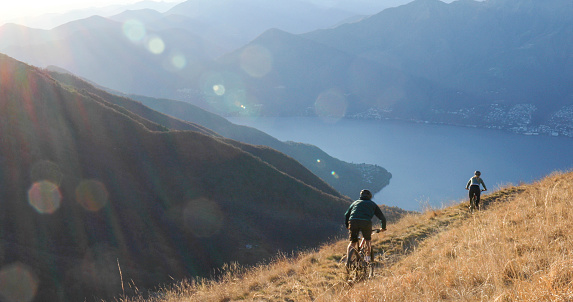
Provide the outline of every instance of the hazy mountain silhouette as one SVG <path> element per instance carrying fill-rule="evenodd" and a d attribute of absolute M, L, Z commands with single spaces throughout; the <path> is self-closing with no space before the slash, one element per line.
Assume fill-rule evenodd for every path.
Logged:
<path fill-rule="evenodd" d="M 427 93 L 429 89 L 437 90 L 441 88 L 426 80 L 409 75 L 396 68 L 386 66 L 311 40 L 279 30 L 275 29 L 266 32 L 246 46 L 217 60 L 220 76 L 226 84 L 225 89 L 229 95 L 246 89 L 249 96 L 245 102 L 234 106 L 219 107 L 211 106 L 215 110 L 229 114 L 238 114 L 245 109 L 239 105 L 257 109 L 262 115 L 285 116 L 315 115 L 338 118 L 364 111 L 375 105 L 381 108 L 400 108 L 409 103 L 425 106 L 434 95 Z M 206 96 L 206 100 L 212 104 L 225 104 L 226 95 L 211 94 Z M 261 64 L 266 59 L 273 65 L 266 73 Z M 259 55 L 258 59 L 250 61 L 243 59 L 252 53 Z M 258 100 L 251 104 L 250 99 Z M 268 57 L 261 55 L 268 52 Z"/>
<path fill-rule="evenodd" d="M 268 29 L 275 27 L 299 33 L 329 27 L 355 15 L 353 11 L 346 11 L 322 5 L 316 5 L 309 1 L 272 1 L 251 0 L 229 1 L 224 2 L 208 1 L 188 1 L 177 5 L 164 14 L 148 9 L 126 11 L 107 18 L 93 16 L 67 23 L 50 30 L 39 30 L 8 24 L 0 27 L 0 51 L 25 62 L 41 67 L 56 65 L 110 88 L 129 93 L 172 98 L 181 96 L 177 91 L 195 89 L 191 83 L 198 82 L 198 76 L 205 73 L 204 67 L 211 59 L 242 46 Z M 149 45 L 153 40 L 162 43 L 166 50 L 158 54 L 150 53 Z"/>
<path fill-rule="evenodd" d="M 190 126 L 199 131 L 173 130 L 142 117 L 105 99 L 105 94 L 96 94 L 92 88 L 81 89 L 56 80 L 44 72 L 0 54 L 0 129 L 1 225 L 0 242 L 2 267 L 18 266 L 30 277 L 38 301 L 74 301 L 121 294 L 120 268 L 127 291 L 151 286 L 184 276 L 205 275 L 224 262 L 235 261 L 254 263 L 273 255 L 278 250 L 289 251 L 306 246 L 314 246 L 340 232 L 340 216 L 348 204 L 348 200 L 325 193 L 281 171 L 262 159 L 269 153 L 285 166 L 297 167 L 296 161 L 279 153 L 252 146 L 236 147 L 242 144 L 219 138 L 208 132 L 204 134 L 200 126 Z M 252 149 L 251 153 L 243 152 L 241 148 Z"/>
<path fill-rule="evenodd" d="M 6 48 L 6 54 L 15 54 L 15 58 L 20 59 L 36 66 L 56 65 L 71 71 L 101 85 L 126 92 L 136 92 L 153 95 L 172 94 L 177 88 L 184 88 L 186 82 L 194 80 L 202 71 L 202 65 L 209 60 L 208 51 L 211 47 L 209 43 L 181 29 L 168 29 L 158 32 L 146 31 L 146 38 L 125 28 L 122 23 L 109 20 L 102 17 L 94 16 L 87 19 L 66 24 L 50 31 L 52 35 L 62 39 L 52 39 L 48 42 L 37 44 L 33 46 L 25 44 L 13 44 Z M 180 55 L 184 62 L 179 65 L 175 62 Z M 170 46 L 169 51 L 162 51 L 166 44 Z"/>
<path fill-rule="evenodd" d="M 439 95 L 430 106 L 437 111 L 479 105 L 500 104 L 510 106 L 518 104 L 532 104 L 538 108 L 533 114 L 533 122 L 546 123 L 553 113 L 571 103 L 572 86 L 567 84 L 573 80 L 573 65 L 569 54 L 573 52 L 573 22 L 570 17 L 573 13 L 573 3 L 565 0 L 540 1 L 532 0 L 475 2 L 471 1 L 459 1 L 448 4 L 435 0 L 418 0 L 403 6 L 388 9 L 357 23 L 343 25 L 334 29 L 316 31 L 302 36 L 346 52 L 397 68 L 402 72 L 423 78 L 457 92 L 458 96 Z M 437 103 L 439 99 L 446 99 L 442 104 Z"/>
<path fill-rule="evenodd" d="M 51 29 L 69 22 L 90 17 L 96 15 L 104 17 L 109 17 L 125 11 L 134 10 L 142 10 L 146 9 L 160 12 L 164 12 L 172 8 L 177 3 L 152 1 L 147 0 L 129 4 L 121 4 L 72 10 L 67 12 L 59 13 L 50 13 L 41 15 L 34 17 L 18 18 L 7 21 L 33 28 L 44 29 Z"/>
<path fill-rule="evenodd" d="M 217 39 L 223 38 L 223 41 L 236 41 L 235 48 L 246 43 L 270 28 L 277 28 L 294 33 L 302 33 L 319 28 L 326 28 L 354 15 L 354 13 L 333 8 L 318 6 L 312 1 L 301 0 L 279 1 L 251 0 L 221 0 L 217 1 L 201 0 L 185 1 L 168 10 L 165 15 L 181 15 L 206 24 L 210 27 L 209 32 L 216 31 L 221 37 L 215 35 L 210 38 Z"/>
<path fill-rule="evenodd" d="M 284 7 L 282 1 L 269 8 L 259 0 L 244 0 L 239 8 L 235 2 L 187 1 L 162 14 L 141 10 L 117 15 L 117 24 L 107 20 L 108 25 L 54 39 L 57 29 L 46 33 L 10 26 L 0 28 L 1 44 L 6 54 L 38 66 L 57 65 L 106 87 L 128 93 L 187 101 L 219 114 L 237 114 L 247 107 L 251 114 L 294 115 L 324 115 L 363 118 L 395 118 L 502 128 L 520 132 L 540 132 L 573 136 L 572 72 L 573 27 L 571 2 L 567 0 L 457 1 L 447 4 L 438 0 L 417 0 L 402 6 L 387 9 L 360 21 L 298 35 L 279 29 L 270 29 L 247 44 L 221 56 L 225 49 L 269 26 L 298 31 L 286 25 L 300 24 L 317 27 L 316 23 L 305 23 L 309 15 L 297 12 L 309 3 L 294 2 Z M 329 15 L 324 2 L 317 2 L 311 12 L 315 17 Z M 341 105 L 336 113 L 323 106 L 331 99 Z M 159 55 L 151 52 L 152 41 L 166 48 Z M 88 28 L 98 18 L 90 18 L 73 25 Z M 30 34 L 32 45 L 19 38 L 21 33 Z M 144 33 L 136 43 L 131 40 L 143 27 Z M 140 24 L 124 23 L 140 17 Z M 330 8 L 339 10 L 341 2 Z"/>

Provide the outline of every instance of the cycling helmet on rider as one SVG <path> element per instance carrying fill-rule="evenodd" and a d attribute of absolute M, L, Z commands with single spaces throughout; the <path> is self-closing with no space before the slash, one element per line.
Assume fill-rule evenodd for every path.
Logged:
<path fill-rule="evenodd" d="M 373 196 L 371 192 L 370 191 L 365 189 L 360 192 L 360 199 L 365 199 L 369 200 L 372 199 Z"/>
<path fill-rule="evenodd" d="M 481 172 L 480 171 L 476 171 L 475 170 L 474 175 L 479 176 L 481 175 Z"/>

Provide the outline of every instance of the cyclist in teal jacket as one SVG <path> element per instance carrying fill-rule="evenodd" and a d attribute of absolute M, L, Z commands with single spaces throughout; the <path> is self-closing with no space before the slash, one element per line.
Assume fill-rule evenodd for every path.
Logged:
<path fill-rule="evenodd" d="M 349 229 L 350 237 L 350 243 L 347 250 L 347 255 L 349 255 L 351 248 L 357 246 L 359 232 L 361 232 L 365 240 L 366 255 L 366 261 L 370 261 L 372 223 L 372 219 L 375 214 L 381 221 L 382 232 L 386 230 L 386 219 L 378 205 L 372 201 L 372 193 L 368 190 L 362 190 L 360 193 L 360 199 L 353 202 L 345 213 L 345 224 L 347 229 Z"/>

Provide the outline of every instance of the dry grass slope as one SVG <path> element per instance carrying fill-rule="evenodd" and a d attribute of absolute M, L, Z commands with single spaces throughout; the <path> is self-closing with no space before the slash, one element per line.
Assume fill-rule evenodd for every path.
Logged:
<path fill-rule="evenodd" d="M 506 187 L 485 197 L 486 210 L 469 216 L 465 203 L 416 215 L 410 215 L 388 227 L 389 231 L 375 236 L 374 245 L 379 253 L 377 257 L 384 265 L 378 268 L 375 278 L 350 286 L 343 281 L 342 269 L 338 264 L 347 244 L 345 240 L 323 246 L 320 250 L 303 253 L 294 257 L 280 257 L 270 264 L 248 269 L 230 265 L 218 280 L 187 280 L 172 288 L 162 289 L 155 297 L 120 299 L 124 302 L 226 301 L 573 301 L 573 173 L 553 173 L 535 184 Z"/>

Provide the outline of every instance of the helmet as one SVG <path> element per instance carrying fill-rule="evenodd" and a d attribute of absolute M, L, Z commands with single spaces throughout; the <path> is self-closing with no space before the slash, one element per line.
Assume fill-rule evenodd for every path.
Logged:
<path fill-rule="evenodd" d="M 481 172 L 480 171 L 476 171 L 473 173 L 477 176 L 480 176 L 481 174 Z"/>
<path fill-rule="evenodd" d="M 365 189 L 360 192 L 360 199 L 372 199 L 372 193 L 368 190 Z"/>

